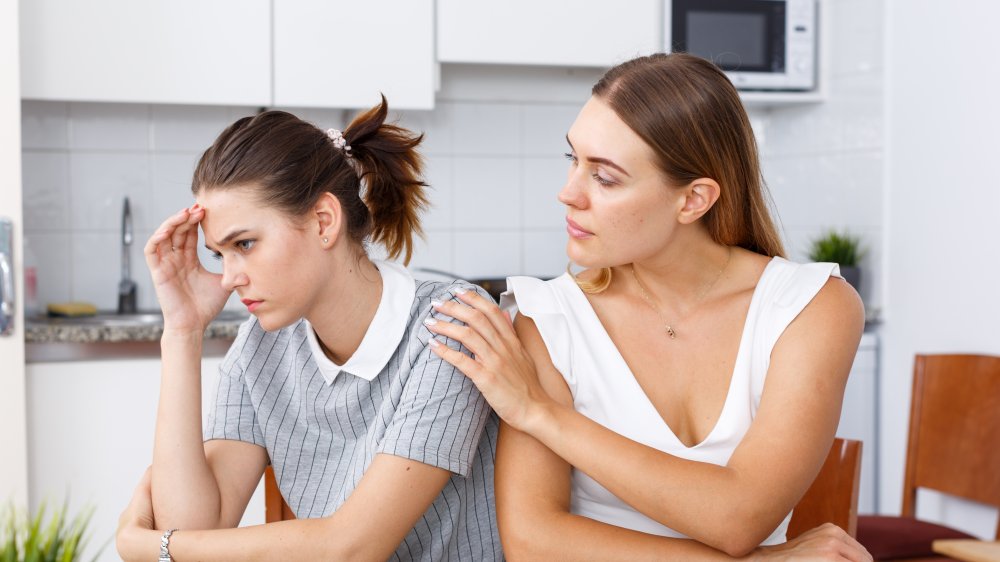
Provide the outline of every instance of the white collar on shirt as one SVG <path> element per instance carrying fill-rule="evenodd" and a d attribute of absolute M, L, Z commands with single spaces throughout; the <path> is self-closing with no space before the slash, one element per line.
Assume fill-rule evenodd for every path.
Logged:
<path fill-rule="evenodd" d="M 308 343 L 321 373 L 328 385 L 333 383 L 339 373 L 343 371 L 370 381 L 381 372 L 397 349 L 409 322 L 409 314 L 415 295 L 415 280 L 403 266 L 394 263 L 377 260 L 373 260 L 381 275 L 383 283 L 381 299 L 375 314 L 357 350 L 343 365 L 338 365 L 329 359 L 320 347 L 318 339 L 310 324 L 306 321 Z"/>

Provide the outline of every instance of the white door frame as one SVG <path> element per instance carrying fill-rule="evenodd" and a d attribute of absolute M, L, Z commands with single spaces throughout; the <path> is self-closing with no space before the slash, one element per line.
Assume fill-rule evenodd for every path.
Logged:
<path fill-rule="evenodd" d="M 0 336 L 0 455 L 4 459 L 0 463 L 0 501 L 12 498 L 16 505 L 24 507 L 28 506 L 28 488 L 24 330 L 23 297 L 20 291 L 23 267 L 21 254 L 23 234 L 21 163 L 21 134 L 18 0 L 0 0 L 0 215 L 14 221 L 14 278 L 17 289 L 15 328 L 11 336 Z"/>

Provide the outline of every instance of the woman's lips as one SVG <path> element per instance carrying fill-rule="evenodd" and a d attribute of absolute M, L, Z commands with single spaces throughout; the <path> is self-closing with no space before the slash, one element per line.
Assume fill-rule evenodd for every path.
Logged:
<path fill-rule="evenodd" d="M 571 237 L 578 239 L 582 239 L 587 238 L 593 236 L 593 233 L 586 230 L 570 219 L 568 218 L 566 219 L 567 225 L 567 231 Z"/>
<path fill-rule="evenodd" d="M 248 309 L 250 313 L 253 313 L 258 306 L 263 301 L 250 299 L 242 299 L 241 301 Z"/>

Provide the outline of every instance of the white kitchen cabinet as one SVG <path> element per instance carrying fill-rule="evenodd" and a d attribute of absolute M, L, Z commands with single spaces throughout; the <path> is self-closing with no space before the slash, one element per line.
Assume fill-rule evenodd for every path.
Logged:
<path fill-rule="evenodd" d="M 837 436 L 862 441 L 862 463 L 858 510 L 862 514 L 870 514 L 877 513 L 878 444 L 878 394 L 879 390 L 878 369 L 878 335 L 867 331 L 863 336 L 847 383 Z"/>
<path fill-rule="evenodd" d="M 608 67 L 641 54 L 647 54 L 661 50 L 663 19 L 663 0 L 637 0 L 612 4 L 602 0 L 551 0 L 544 2 L 525 0 L 510 0 L 503 2 L 479 0 L 437 0 L 437 49 L 439 62 Z"/>
<path fill-rule="evenodd" d="M 247 105 L 271 105 L 271 53 L 270 0 L 173 0 L 169 2 L 122 0 L 32 0 L 20 2 L 22 97 L 28 99 L 116 102 Z"/>
<path fill-rule="evenodd" d="M 274 106 L 338 107 L 364 108 L 377 104 L 379 92 L 385 93 L 391 109 L 433 109 L 436 82 L 436 64 L 434 58 L 434 0 L 393 0 L 376 2 L 299 0 L 274 0 Z"/>
<path fill-rule="evenodd" d="M 30 504 L 35 509 L 43 499 L 50 505 L 59 505 L 68 494 L 73 512 L 85 505 L 92 505 L 96 510 L 91 521 L 91 549 L 103 545 L 113 537 L 119 513 L 125 508 L 142 473 L 151 462 L 155 420 L 159 389 L 160 363 L 158 359 L 121 360 L 31 363 L 27 365 L 27 399 L 30 484 L 29 489 Z M 203 359 L 203 405 L 211 403 L 217 383 L 216 374 L 222 358 Z M 241 526 L 264 523 L 264 502 L 261 484 L 248 505 Z M 100 561 L 119 561 L 112 540 L 101 554 Z"/>

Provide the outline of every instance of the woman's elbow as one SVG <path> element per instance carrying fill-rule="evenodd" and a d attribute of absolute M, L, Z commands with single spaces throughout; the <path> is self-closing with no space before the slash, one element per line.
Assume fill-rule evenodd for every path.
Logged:
<path fill-rule="evenodd" d="M 718 518 L 719 524 L 696 537 L 693 532 L 690 536 L 700 542 L 723 552 L 732 557 L 737 558 L 745 556 L 754 550 L 771 535 L 780 521 L 773 524 L 763 523 L 773 518 L 770 514 L 764 514 L 756 510 L 736 510 Z"/>
<path fill-rule="evenodd" d="M 542 517 L 533 517 L 529 514 L 521 514 L 520 516 L 506 517 L 498 517 L 498 529 L 505 559 L 512 562 L 538 560 L 545 557 L 547 540 L 560 535 L 551 531 L 548 526 L 554 518 Z"/>
<path fill-rule="evenodd" d="M 750 553 L 759 546 L 760 542 L 753 538 L 733 536 L 724 540 L 722 545 L 714 547 L 725 553 L 729 556 L 735 558 L 742 558 Z"/>

